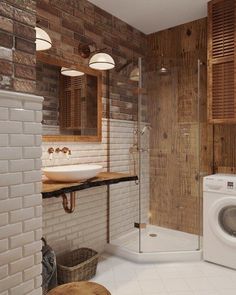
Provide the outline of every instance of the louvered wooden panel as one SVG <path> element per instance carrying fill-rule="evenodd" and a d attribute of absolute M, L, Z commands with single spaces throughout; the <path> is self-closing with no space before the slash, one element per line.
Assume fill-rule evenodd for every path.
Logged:
<path fill-rule="evenodd" d="M 81 77 L 65 77 L 65 75 L 62 79 L 62 85 L 60 99 L 60 107 L 62 116 L 60 116 L 60 126 L 62 129 L 79 130 L 81 129 L 81 116 L 82 112 L 81 105 L 81 101 L 82 95 L 85 95 L 85 90 L 83 89 L 85 84 L 85 76 Z"/>
<path fill-rule="evenodd" d="M 216 58 L 228 56 L 234 54 L 234 36 L 235 16 L 234 9 L 235 3 L 231 0 L 226 0 L 218 2 L 212 4 L 212 58 Z"/>
<path fill-rule="evenodd" d="M 214 0 L 208 3 L 208 118 L 211 123 L 236 123 L 236 116 L 235 73 L 235 56 L 236 26 L 235 22 L 236 18 L 236 4 L 235 0 Z"/>
<path fill-rule="evenodd" d="M 234 119 L 235 115 L 235 110 L 234 87 L 234 62 L 227 62 L 229 63 L 213 64 L 212 71 L 212 110 L 212 116 L 213 120 L 216 119 L 226 120 L 230 119 Z"/>

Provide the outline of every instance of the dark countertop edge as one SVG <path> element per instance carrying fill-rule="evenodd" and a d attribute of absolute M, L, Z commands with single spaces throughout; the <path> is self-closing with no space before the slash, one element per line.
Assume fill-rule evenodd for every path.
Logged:
<path fill-rule="evenodd" d="M 62 194 L 69 193 L 86 189 L 102 186 L 104 185 L 117 184 L 121 182 L 125 182 L 138 180 L 138 177 L 136 176 L 126 176 L 116 179 L 99 180 L 95 181 L 88 181 L 74 186 L 74 185 L 70 187 L 66 187 L 59 190 L 57 190 L 50 192 L 42 192 L 42 197 L 43 199 L 55 197 L 60 197 Z"/>

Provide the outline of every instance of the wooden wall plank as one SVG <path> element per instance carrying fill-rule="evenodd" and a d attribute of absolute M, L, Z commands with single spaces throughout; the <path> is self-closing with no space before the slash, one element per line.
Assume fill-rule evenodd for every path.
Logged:
<path fill-rule="evenodd" d="M 165 227 L 196 234 L 201 233 L 200 219 L 201 215 L 200 200 L 201 195 L 200 186 L 202 179 L 199 175 L 198 167 L 199 163 L 199 152 L 201 169 L 205 174 L 211 174 L 212 162 L 212 143 L 213 137 L 212 126 L 207 124 L 206 66 L 207 52 L 207 27 L 206 18 L 193 22 L 150 35 L 148 39 L 151 55 L 148 71 L 149 114 L 152 128 L 150 139 L 151 154 L 150 181 L 150 223 Z M 198 121 L 198 57 L 205 63 L 201 70 L 200 123 Z M 168 70 L 167 75 L 160 75 L 159 70 L 163 61 Z M 201 140 L 199 147 L 199 136 Z"/>

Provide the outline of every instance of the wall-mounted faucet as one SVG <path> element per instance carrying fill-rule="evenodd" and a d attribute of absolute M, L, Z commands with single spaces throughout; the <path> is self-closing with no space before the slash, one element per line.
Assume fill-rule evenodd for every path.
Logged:
<path fill-rule="evenodd" d="M 53 156 L 54 150 L 54 149 L 55 148 L 52 147 L 48 148 L 49 158 L 51 161 Z"/>
<path fill-rule="evenodd" d="M 71 154 L 71 150 L 67 147 L 63 147 L 62 149 L 58 148 L 56 148 L 55 152 L 58 153 L 62 152 L 62 153 L 66 154 L 68 160 L 69 158 L 69 157 Z"/>
<path fill-rule="evenodd" d="M 62 149 L 58 148 L 55 149 L 55 151 L 53 147 L 50 147 L 49 149 L 48 147 L 49 159 L 52 160 L 53 154 L 54 152 L 58 154 L 59 153 L 61 152 L 65 154 L 67 158 L 68 160 L 69 158 L 69 157 L 71 154 L 71 150 L 67 147 L 63 147 Z"/>
<path fill-rule="evenodd" d="M 144 135 L 147 130 L 150 130 L 148 131 L 152 130 L 152 127 L 149 125 L 145 125 L 141 131 L 141 135 Z"/>

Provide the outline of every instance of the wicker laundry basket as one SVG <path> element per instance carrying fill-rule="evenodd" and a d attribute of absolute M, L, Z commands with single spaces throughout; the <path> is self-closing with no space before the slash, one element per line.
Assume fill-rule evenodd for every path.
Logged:
<path fill-rule="evenodd" d="M 95 276 L 98 262 L 99 254 L 95 251 L 91 249 L 87 248 L 80 248 L 73 251 L 62 256 L 57 257 L 57 265 L 58 283 L 61 284 L 70 283 L 68 282 L 84 281 L 88 280 Z"/>

